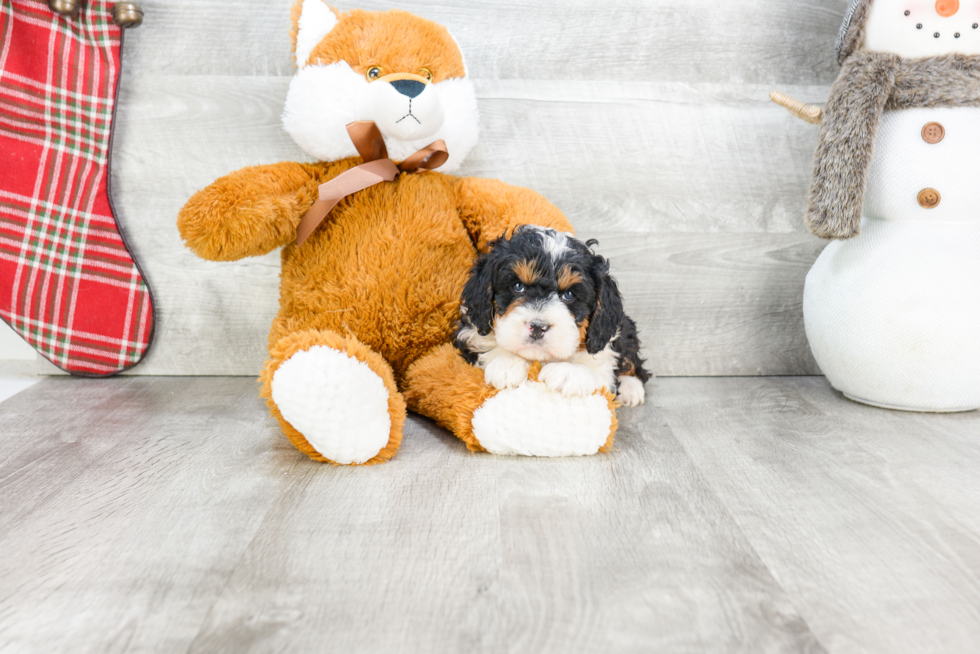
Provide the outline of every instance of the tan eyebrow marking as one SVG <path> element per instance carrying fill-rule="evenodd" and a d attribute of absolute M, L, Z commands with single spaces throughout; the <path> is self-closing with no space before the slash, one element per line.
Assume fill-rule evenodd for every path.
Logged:
<path fill-rule="evenodd" d="M 572 270 L 571 266 L 567 265 L 564 265 L 561 270 L 558 277 L 558 287 L 561 292 L 583 281 L 583 276 L 578 272 Z"/>
<path fill-rule="evenodd" d="M 514 272 L 523 284 L 530 285 L 540 278 L 540 274 L 537 270 L 536 265 L 533 261 L 522 260 L 515 263 L 512 268 Z"/>

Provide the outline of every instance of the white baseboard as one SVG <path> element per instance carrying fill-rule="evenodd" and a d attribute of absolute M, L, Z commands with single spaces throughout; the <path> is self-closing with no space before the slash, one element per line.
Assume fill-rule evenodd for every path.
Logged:
<path fill-rule="evenodd" d="M 43 379 L 38 373 L 36 360 L 0 360 L 0 403 L 32 385 Z"/>

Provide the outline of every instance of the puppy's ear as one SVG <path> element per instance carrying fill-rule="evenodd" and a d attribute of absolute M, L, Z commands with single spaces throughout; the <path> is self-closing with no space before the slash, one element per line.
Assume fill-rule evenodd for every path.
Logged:
<path fill-rule="evenodd" d="M 624 318 L 624 311 L 621 297 L 616 283 L 609 273 L 609 264 L 604 258 L 598 255 L 593 255 L 591 268 L 590 272 L 596 289 L 596 307 L 589 319 L 589 323 L 586 334 L 586 348 L 589 354 L 596 354 L 604 349 L 615 336 Z"/>
<path fill-rule="evenodd" d="M 471 325 L 477 329 L 480 335 L 486 336 L 492 331 L 494 315 L 495 315 L 493 285 L 496 266 L 492 263 L 490 254 L 483 254 L 473 268 L 469 278 L 463 290 L 462 297 L 463 322 Z"/>

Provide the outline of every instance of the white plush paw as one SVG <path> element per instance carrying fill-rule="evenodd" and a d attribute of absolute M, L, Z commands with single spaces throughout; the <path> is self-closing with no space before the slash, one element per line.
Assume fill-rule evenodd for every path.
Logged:
<path fill-rule="evenodd" d="M 342 464 L 363 463 L 373 458 L 388 444 L 392 422 L 388 410 L 389 393 L 382 379 L 366 364 L 338 350 L 322 346 L 314 346 L 308 350 L 298 352 L 282 363 L 274 374 L 272 382 L 272 398 L 285 419 L 306 438 L 312 447 L 329 460 Z"/>
<path fill-rule="evenodd" d="M 623 406 L 632 407 L 643 404 L 645 397 L 645 390 L 642 382 L 634 376 L 623 375 L 619 377 L 619 387 L 617 399 Z"/>
<path fill-rule="evenodd" d="M 527 378 L 530 365 L 529 362 L 518 356 L 508 353 L 502 353 L 495 356 L 487 364 L 484 371 L 486 383 L 498 389 L 515 388 L 524 382 Z"/>
<path fill-rule="evenodd" d="M 542 383 L 529 381 L 519 387 L 501 391 L 473 413 L 472 424 L 473 432 L 482 447 L 493 454 L 551 457 L 595 455 L 606 443 L 611 433 L 613 414 L 604 395 L 566 397 L 550 390 Z"/>
<path fill-rule="evenodd" d="M 580 397 L 590 395 L 602 387 L 602 381 L 588 367 L 578 364 L 564 362 L 545 364 L 538 376 L 539 381 L 545 384 L 550 390 L 558 392 L 567 397 Z"/>

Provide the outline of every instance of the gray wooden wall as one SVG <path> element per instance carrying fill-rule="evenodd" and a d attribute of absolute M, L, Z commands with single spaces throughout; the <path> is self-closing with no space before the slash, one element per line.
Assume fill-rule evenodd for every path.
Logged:
<path fill-rule="evenodd" d="M 776 87 L 808 102 L 823 102 L 837 71 L 832 46 L 847 0 L 626 0 L 396 1 L 365 0 L 342 8 L 403 8 L 447 25 L 460 42 L 479 93 L 483 135 L 461 174 L 492 177 L 538 190 L 563 209 L 583 237 L 597 238 L 625 292 L 627 307 L 640 325 L 650 367 L 659 375 L 768 375 L 817 373 L 802 330 L 801 297 L 804 275 L 824 244 L 804 231 L 801 214 L 817 130 L 767 102 L 767 92 Z M 292 70 L 287 32 L 290 0 L 244 0 L 206 3 L 199 0 L 142 0 L 146 22 L 126 35 L 112 179 L 119 216 L 148 275 L 157 303 L 158 332 L 154 348 L 136 374 L 257 374 L 264 360 L 267 329 L 277 307 L 278 255 L 222 265 L 200 261 L 183 248 L 175 226 L 176 213 L 189 196 L 218 177 L 243 166 L 304 158 L 279 125 L 279 116 Z"/>

